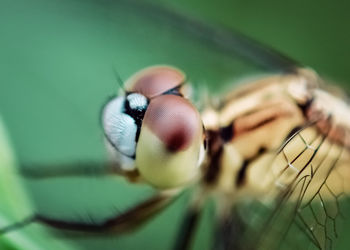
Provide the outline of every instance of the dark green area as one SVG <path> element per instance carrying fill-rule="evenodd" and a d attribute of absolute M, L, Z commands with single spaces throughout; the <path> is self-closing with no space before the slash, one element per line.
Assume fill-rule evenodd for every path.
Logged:
<path fill-rule="evenodd" d="M 127 4 L 116 1 L 88 1 L 72 0 L 54 1 L 34 0 L 30 1 L 0 0 L 0 113 L 9 131 L 18 160 L 22 163 L 41 164 L 82 161 L 103 161 L 105 157 L 102 133 L 99 122 L 100 109 L 107 98 L 117 93 L 117 84 L 113 71 L 114 66 L 124 79 L 145 66 L 157 64 L 169 64 L 181 68 L 189 77 L 199 94 L 203 93 L 204 85 L 212 89 L 225 89 L 235 80 L 253 73 L 264 73 L 252 64 L 233 54 L 226 54 L 186 32 L 155 17 L 148 17 L 144 10 L 134 9 Z M 348 2 L 314 1 L 228 1 L 177 1 L 163 0 L 156 3 L 205 20 L 234 28 L 282 51 L 331 79 L 337 80 L 345 86 L 350 80 L 348 61 L 350 54 L 349 6 Z M 72 178 L 25 181 L 25 185 L 38 210 L 46 214 L 68 218 L 87 218 L 91 215 L 98 220 L 119 211 L 148 196 L 153 191 L 146 187 L 130 185 L 114 178 Z M 118 237 L 73 237 L 58 236 L 67 241 L 72 241 L 78 249 L 97 249 L 102 243 L 105 249 L 137 249 L 141 248 L 166 249 L 171 245 L 188 197 L 185 196 L 140 231 L 128 236 Z M 204 223 L 196 242 L 196 249 L 202 249 L 210 243 L 208 223 Z M 344 237 L 340 242 L 339 249 L 347 249 Z M 208 209 L 206 217 L 212 216 Z"/>

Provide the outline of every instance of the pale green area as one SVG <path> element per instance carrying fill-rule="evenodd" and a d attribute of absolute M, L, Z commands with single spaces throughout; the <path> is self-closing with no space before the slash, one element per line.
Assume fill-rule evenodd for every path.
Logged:
<path fill-rule="evenodd" d="M 1 227 L 11 224 L 18 219 L 23 218 L 32 214 L 32 206 L 29 200 L 21 182 L 18 177 L 16 169 L 16 161 L 7 137 L 7 134 L 0 116 L 0 195 L 1 199 L 0 208 L 0 221 Z M 24 229 L 9 233 L 5 236 L 0 236 L 0 249 L 33 249 L 37 250 L 54 249 L 75 249 L 69 244 L 65 242 L 57 240 L 49 236 L 48 232 L 36 226 L 31 226 Z"/>
<path fill-rule="evenodd" d="M 146 18 L 134 10 L 118 4 L 114 1 L 72 0 L 0 0 L 0 111 L 12 142 L 11 148 L 15 153 L 19 163 L 48 165 L 52 163 L 98 160 L 106 159 L 99 120 L 101 107 L 108 97 L 115 94 L 117 86 L 112 69 L 113 65 L 124 79 L 145 66 L 156 64 L 171 64 L 184 70 L 199 92 L 203 92 L 202 84 L 214 90 L 225 88 L 236 79 L 259 71 L 252 65 L 234 56 L 226 55 L 204 44 L 190 35 L 161 22 Z M 202 1 L 188 0 L 176 1 L 164 0 L 158 2 L 196 16 L 203 16 L 210 20 L 237 28 L 245 33 L 274 46 L 326 75 L 344 82 L 350 82 L 348 67 L 350 36 L 348 26 L 348 9 L 344 3 L 327 1 L 292 1 L 288 4 L 283 1 Z M 133 186 L 117 178 L 95 177 L 91 178 L 69 178 L 41 180 L 6 179 L 6 187 L 15 191 L 5 192 L 5 197 L 13 196 L 19 185 L 24 186 L 32 203 L 37 211 L 53 216 L 76 219 L 88 219 L 90 214 L 97 220 L 116 213 L 149 196 L 154 190 L 140 185 Z M 67 234 L 47 234 L 50 230 L 31 233 L 31 228 L 17 233 L 0 243 L 14 249 L 67 249 L 72 243 L 76 249 L 131 249 L 150 248 L 164 250 L 172 246 L 179 221 L 184 212 L 188 197 L 186 195 L 140 230 L 127 236 L 74 236 Z M 17 197 L 8 201 L 0 199 L 3 208 L 0 212 L 9 222 L 23 218 L 31 209 L 26 201 L 22 204 Z M 213 212 L 208 208 L 195 245 L 195 249 L 207 249 L 211 240 L 211 226 L 208 222 Z M 63 248 L 44 245 L 56 238 L 64 244 Z M 348 242 L 342 237 L 338 249 L 347 249 Z M 13 209 L 19 210 L 8 217 L 7 211 Z M 35 246 L 21 247 L 24 241 Z M 346 235 L 350 230 L 343 229 L 341 235 Z M 9 168 L 15 167 L 15 163 L 10 163 Z"/>

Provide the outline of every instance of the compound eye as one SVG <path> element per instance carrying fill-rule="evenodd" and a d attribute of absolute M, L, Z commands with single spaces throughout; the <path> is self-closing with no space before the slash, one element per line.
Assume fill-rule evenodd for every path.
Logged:
<path fill-rule="evenodd" d="M 180 186 L 190 182 L 198 176 L 199 172 L 199 166 L 201 162 L 203 153 L 202 152 L 204 133 L 200 116 L 195 107 L 184 98 L 173 95 L 162 95 L 151 100 L 144 118 L 136 153 L 136 166 L 143 178 L 152 185 L 159 188 L 171 188 Z"/>
<path fill-rule="evenodd" d="M 128 91 L 140 93 L 148 98 L 152 98 L 165 93 L 170 92 L 174 89 L 181 87 L 181 84 L 185 82 L 185 77 L 184 73 L 177 69 L 173 67 L 167 66 L 154 66 L 142 70 L 137 73 L 126 82 L 127 89 Z M 178 93 L 182 95 L 181 90 L 178 90 Z"/>
<path fill-rule="evenodd" d="M 122 154 L 126 156 L 131 158 L 135 158 L 136 145 L 142 122 L 143 117 L 148 104 L 147 98 L 140 94 L 133 93 L 123 97 L 119 97 L 115 98 L 108 102 L 104 108 L 102 119 L 105 134 L 108 141 L 114 148 Z"/>

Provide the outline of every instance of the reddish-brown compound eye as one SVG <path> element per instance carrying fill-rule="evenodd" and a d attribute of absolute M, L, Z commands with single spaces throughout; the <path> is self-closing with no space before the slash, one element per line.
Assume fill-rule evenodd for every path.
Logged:
<path fill-rule="evenodd" d="M 171 95 L 163 95 L 152 99 L 145 114 L 138 143 L 136 150 L 136 166 L 145 180 L 155 186 L 162 188 L 170 188 L 182 185 L 192 180 L 199 172 L 198 166 L 200 162 L 203 144 L 203 134 L 202 123 L 198 112 L 189 101 L 182 97 Z"/>
<path fill-rule="evenodd" d="M 143 125 L 148 127 L 164 144 L 167 150 L 174 152 L 184 150 L 189 147 L 199 134 L 201 127 L 200 118 L 196 109 L 185 99 L 177 96 L 171 96 L 163 95 L 152 100 L 147 110 L 144 118 Z"/>
<path fill-rule="evenodd" d="M 175 88 L 180 86 L 185 80 L 185 75 L 179 70 L 175 68 L 168 66 L 153 66 L 140 71 L 133 76 L 126 82 L 127 90 L 128 91 L 140 93 L 148 98 L 152 98 L 168 91 Z"/>

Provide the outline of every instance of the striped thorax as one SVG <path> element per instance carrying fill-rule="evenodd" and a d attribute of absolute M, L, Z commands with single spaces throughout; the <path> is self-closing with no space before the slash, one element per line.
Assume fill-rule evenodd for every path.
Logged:
<path fill-rule="evenodd" d="M 331 191 L 325 196 L 330 197 L 332 192 L 337 195 L 350 188 L 341 178 L 348 178 L 350 173 L 348 165 L 349 159 L 349 152 L 350 110 L 348 105 L 341 99 L 321 88 L 323 84 L 316 74 L 312 70 L 304 69 L 292 74 L 274 75 L 248 83 L 236 89 L 223 100 L 219 108 L 215 110 L 211 108 L 203 112 L 202 116 L 209 138 L 209 156 L 203 181 L 214 190 L 220 193 L 227 193 L 233 199 L 245 198 L 248 196 L 272 198 L 266 194 L 270 193 L 274 197 L 284 191 L 290 193 L 303 178 L 307 181 L 304 197 L 310 199 L 318 193 L 324 183 L 328 180 L 328 186 Z"/>

